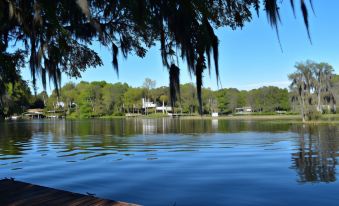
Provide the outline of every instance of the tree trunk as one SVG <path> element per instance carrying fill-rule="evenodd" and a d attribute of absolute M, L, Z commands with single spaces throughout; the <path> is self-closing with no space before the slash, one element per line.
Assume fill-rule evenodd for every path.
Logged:
<path fill-rule="evenodd" d="M 162 102 L 162 113 L 164 114 L 165 113 L 164 102 L 163 100 Z"/>
<path fill-rule="evenodd" d="M 321 93 L 322 92 L 318 91 L 318 100 L 317 104 L 318 102 L 317 107 L 317 111 L 322 113 L 321 99 Z"/>
<path fill-rule="evenodd" d="M 304 97 L 301 97 L 302 105 L 301 103 L 301 108 L 302 122 L 305 122 L 305 104 Z"/>

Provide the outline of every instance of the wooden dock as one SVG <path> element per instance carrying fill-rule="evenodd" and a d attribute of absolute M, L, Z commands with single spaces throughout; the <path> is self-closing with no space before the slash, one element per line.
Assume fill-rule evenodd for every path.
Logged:
<path fill-rule="evenodd" d="M 3 206 L 9 205 L 14 206 L 38 206 L 42 205 L 47 206 L 61 205 L 76 206 L 116 206 L 137 206 L 133 204 L 121 202 L 110 200 L 102 199 L 88 195 L 86 195 L 64 191 L 46 187 L 31 184 L 13 180 L 9 179 L 0 180 L 0 205 Z"/>

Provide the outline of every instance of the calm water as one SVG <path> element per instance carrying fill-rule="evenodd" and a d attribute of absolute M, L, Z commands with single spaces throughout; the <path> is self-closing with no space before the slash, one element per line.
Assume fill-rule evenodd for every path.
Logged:
<path fill-rule="evenodd" d="M 0 178 L 13 177 L 19 180 L 80 193 L 94 193 L 99 197 L 148 205 L 281 205 L 339 205 L 339 186 L 337 165 L 339 150 L 339 125 L 304 126 L 275 122 L 248 121 L 205 120 L 155 119 L 126 119 L 122 120 L 52 121 L 0 122 Z"/>

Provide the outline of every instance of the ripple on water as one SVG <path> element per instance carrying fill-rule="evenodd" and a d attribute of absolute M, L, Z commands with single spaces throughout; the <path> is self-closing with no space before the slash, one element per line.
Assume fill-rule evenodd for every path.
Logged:
<path fill-rule="evenodd" d="M 34 127 L 30 122 L 6 125 L 0 122 L 0 131 L 13 131 L 13 127 L 19 127 L 24 135 L 8 133 L 0 138 L 0 177 L 10 177 L 29 182 L 85 194 L 89 192 L 101 197 L 139 203 L 146 205 L 298 205 L 336 205 L 339 186 L 337 179 L 337 159 L 339 152 L 339 126 L 318 126 L 310 128 L 296 125 L 287 125 L 280 123 L 273 126 L 262 123 L 218 121 L 217 127 L 213 126 L 210 121 L 198 120 L 163 120 L 141 121 L 119 120 L 105 121 L 97 120 L 95 121 L 65 121 L 51 125 L 45 122 L 34 122 Z M 143 124 L 155 124 L 144 128 Z M 142 129 L 147 127 L 147 133 Z"/>

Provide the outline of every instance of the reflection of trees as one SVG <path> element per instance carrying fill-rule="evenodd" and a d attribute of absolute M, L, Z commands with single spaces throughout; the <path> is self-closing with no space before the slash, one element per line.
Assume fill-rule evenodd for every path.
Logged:
<path fill-rule="evenodd" d="M 103 120 L 68 121 L 16 122 L 0 122 L 0 161 L 2 156 L 5 158 L 12 158 L 12 156 L 25 154 L 25 150 L 35 149 L 44 153 L 54 149 L 62 155 L 83 155 L 84 150 L 92 155 L 86 155 L 86 158 L 112 154 L 116 152 L 124 152 L 143 151 L 145 145 L 150 147 L 145 149 L 157 149 L 157 146 L 168 146 L 168 144 L 182 144 L 185 148 L 194 149 L 196 143 L 209 140 L 203 135 L 200 137 L 195 136 L 191 139 L 170 135 L 164 138 L 135 138 L 137 135 L 154 134 L 166 134 L 171 133 L 188 134 L 199 133 L 204 134 L 217 132 L 221 133 L 258 132 L 267 132 L 271 133 L 292 131 L 298 134 L 296 141 L 295 149 L 292 153 L 292 168 L 295 169 L 299 177 L 299 182 L 332 182 L 336 181 L 336 156 L 339 149 L 339 131 L 337 126 L 323 125 L 316 126 L 312 125 L 294 125 L 279 123 L 273 123 L 254 121 L 196 120 L 163 118 L 165 119 L 141 119 L 135 118 L 131 119 Z M 256 138 L 246 134 L 246 138 L 227 138 L 226 142 L 231 143 L 238 144 L 242 141 L 246 143 L 254 143 L 257 145 L 262 145 L 284 140 L 291 140 L 286 136 L 274 138 L 270 136 L 261 136 Z M 173 137 L 177 139 L 173 142 Z"/>
<path fill-rule="evenodd" d="M 131 143 L 130 139 L 138 135 L 179 133 L 180 134 L 200 134 L 220 132 L 230 133 L 234 133 L 246 131 L 263 132 L 276 132 L 289 131 L 290 124 L 276 124 L 254 121 L 236 121 L 201 119 L 191 120 L 193 119 L 169 118 L 156 119 L 129 118 L 125 119 L 102 120 L 100 119 L 75 121 L 57 121 L 45 122 L 38 131 L 43 134 L 43 138 L 39 138 L 39 145 L 46 146 L 51 143 L 62 143 L 65 147 L 65 151 L 80 150 L 84 150 L 92 148 L 101 148 L 102 150 L 127 149 Z M 149 142 L 143 142 L 143 144 L 153 145 L 152 138 L 148 138 L 141 141 L 151 141 Z"/>
<path fill-rule="evenodd" d="M 298 150 L 292 154 L 293 167 L 298 173 L 300 182 L 332 182 L 336 181 L 336 153 L 339 147 L 337 138 L 338 132 L 336 126 L 323 125 L 321 126 L 308 125 L 306 126 L 300 126 L 292 128 L 297 131 L 299 135 L 297 142 Z"/>
<path fill-rule="evenodd" d="M 13 124 L 10 122 L 0 122 L 0 154 L 7 155 L 19 155 L 23 153 L 25 144 L 29 142 L 32 136 L 33 130 L 33 128 L 31 127 L 24 126 L 20 124 Z"/>
<path fill-rule="evenodd" d="M 63 143 L 69 151 L 77 148 L 82 149 L 93 147 L 107 147 L 124 148 L 128 147 L 129 137 L 133 137 L 137 135 L 177 133 L 183 134 L 206 133 L 212 133 L 217 132 L 226 133 L 230 133 L 246 131 L 269 132 L 288 131 L 290 125 L 286 124 L 272 124 L 255 121 L 235 121 L 203 119 L 198 119 L 194 120 L 190 119 L 171 118 L 151 119 L 133 118 L 129 119 L 99 120 L 101 119 L 74 121 L 62 120 L 58 121 L 50 120 L 26 122 L 2 122 L 0 125 L 0 154 L 11 154 L 9 155 L 21 154 L 25 144 L 31 142 L 33 134 L 38 140 L 38 146 L 47 148 L 50 143 Z"/>
<path fill-rule="evenodd" d="M 229 133 L 249 132 L 247 131 L 256 132 L 272 132 L 270 133 L 284 132 L 288 131 L 290 128 L 291 124 L 282 123 L 256 120 L 240 121 L 242 120 L 228 120 L 230 121 L 224 120 L 219 120 L 218 128 L 218 132 Z"/>

